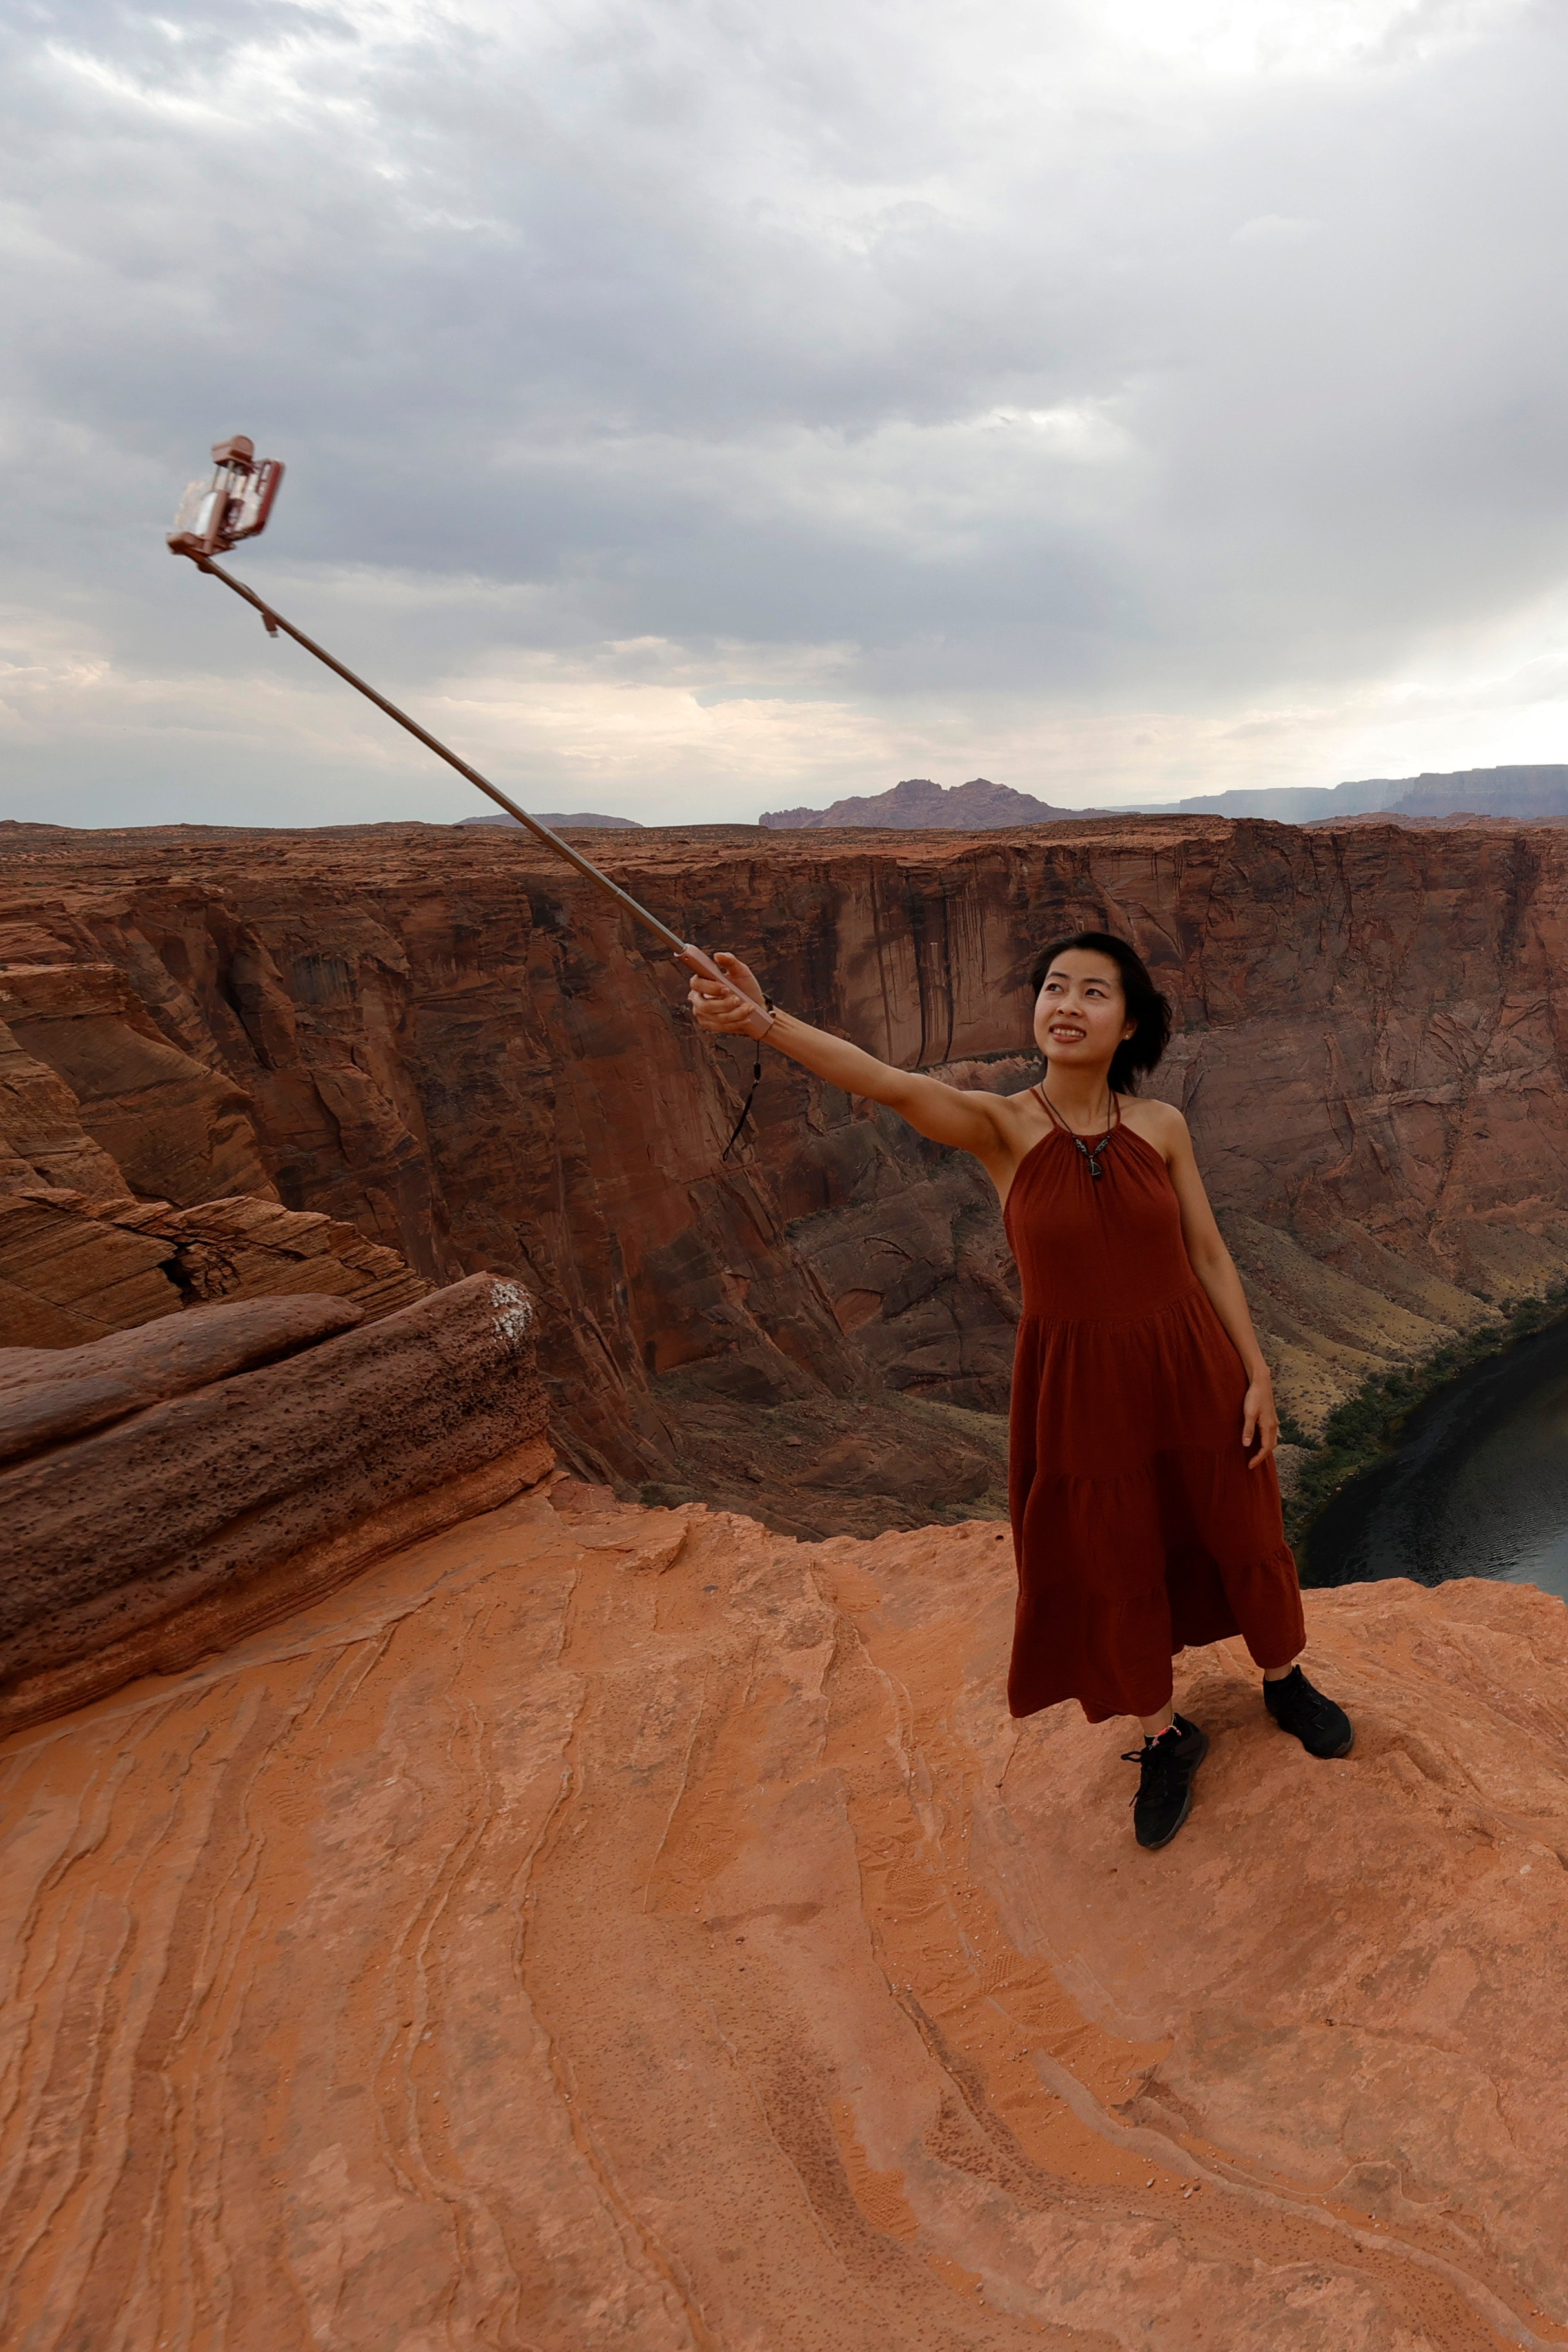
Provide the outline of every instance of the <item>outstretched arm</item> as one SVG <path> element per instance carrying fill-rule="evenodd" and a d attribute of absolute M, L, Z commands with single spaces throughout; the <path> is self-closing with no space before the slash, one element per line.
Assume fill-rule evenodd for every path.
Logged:
<path fill-rule="evenodd" d="M 1220 1234 L 1197 1167 L 1186 1120 L 1173 1107 L 1165 1107 L 1159 1139 L 1181 1209 L 1184 1239 L 1190 1263 L 1243 1363 L 1248 1382 L 1244 1403 L 1243 1445 L 1252 1453 L 1248 1467 L 1255 1470 L 1274 1453 L 1279 1442 L 1279 1424 L 1270 1373 L 1256 1335 L 1239 1275 Z"/>
<path fill-rule="evenodd" d="M 721 951 L 714 959 L 731 983 L 726 988 L 699 973 L 691 979 L 688 998 L 699 1025 L 710 1034 L 758 1037 L 847 1093 L 889 1106 L 930 1140 L 971 1150 L 986 1162 L 1004 1155 L 996 1096 L 955 1088 L 928 1076 L 887 1064 L 848 1042 L 778 1009 L 770 1014 L 763 1007 L 763 993 L 752 972 L 737 958 Z"/>

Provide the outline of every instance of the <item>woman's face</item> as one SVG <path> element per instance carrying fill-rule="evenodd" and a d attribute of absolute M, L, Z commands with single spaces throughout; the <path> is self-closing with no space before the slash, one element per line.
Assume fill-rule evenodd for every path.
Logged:
<path fill-rule="evenodd" d="M 1137 1023 L 1129 1020 L 1120 971 L 1110 957 L 1088 950 L 1068 950 L 1052 961 L 1037 1001 L 1034 1024 L 1035 1038 L 1048 1065 L 1087 1073 L 1107 1069 L 1118 1045 L 1135 1033 Z"/>

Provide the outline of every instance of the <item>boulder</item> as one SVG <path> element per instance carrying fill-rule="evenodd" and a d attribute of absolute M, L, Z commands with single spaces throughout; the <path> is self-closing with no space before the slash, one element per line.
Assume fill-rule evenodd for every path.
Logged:
<path fill-rule="evenodd" d="M 185 1394 L 226 1375 L 285 1357 L 362 1321 L 361 1309 L 344 1299 L 286 1297 L 200 1307 L 88 1344 L 65 1349 L 0 1348 L 0 1461 L 32 1454 L 166 1399 Z"/>
<path fill-rule="evenodd" d="M 135 1636 L 216 1594 L 241 1595 L 258 1577 L 352 1531 L 387 1508 L 521 1453 L 535 1440 L 535 1478 L 550 1457 L 541 1447 L 546 1408 L 532 1354 L 531 1304 L 516 1284 L 478 1275 L 378 1320 L 343 1330 L 354 1311 L 325 1301 L 214 1311 L 125 1335 L 107 1349 L 111 1369 L 72 1375 L 66 1359 L 39 1356 L 41 1403 L 30 1410 L 24 1385 L 8 1390 L 5 1409 L 20 1440 L 29 1423 L 37 1450 L 0 1468 L 0 1521 L 6 1532 L 8 1574 L 0 1599 L 0 1722 L 37 1710 L 38 1678 L 79 1661 L 104 1658 Z M 251 1346 L 275 1360 L 213 1378 Z M 74 1411 L 106 1423 L 82 1435 L 63 1433 Z M 187 1318 L 197 1330 L 189 1349 L 179 1336 Z M 134 1405 L 136 1388 L 157 1400 Z M 244 1318 L 230 1340 L 227 1318 Z"/>

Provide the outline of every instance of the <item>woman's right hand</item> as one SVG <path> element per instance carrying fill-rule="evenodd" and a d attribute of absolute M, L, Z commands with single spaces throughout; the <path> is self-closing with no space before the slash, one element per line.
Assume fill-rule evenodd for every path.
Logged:
<path fill-rule="evenodd" d="M 923 1072 L 908 1070 L 881 1061 L 848 1042 L 795 1015 L 768 1010 L 760 980 L 739 958 L 722 951 L 712 959 L 723 978 L 695 971 L 689 981 L 689 1004 L 700 1028 L 710 1035 L 767 1039 L 776 1050 L 843 1091 L 891 1107 L 929 1139 L 975 1152 L 1004 1190 L 1017 1159 L 1008 1118 L 1008 1098 L 985 1090 L 969 1091 L 953 1087 Z"/>
<path fill-rule="evenodd" d="M 689 986 L 689 1003 L 700 1027 L 711 1034 L 760 1036 L 765 1024 L 758 1020 L 764 1007 L 764 993 L 754 974 L 740 959 L 722 950 L 712 958 L 725 975 L 726 986 L 702 973 L 693 972 Z"/>

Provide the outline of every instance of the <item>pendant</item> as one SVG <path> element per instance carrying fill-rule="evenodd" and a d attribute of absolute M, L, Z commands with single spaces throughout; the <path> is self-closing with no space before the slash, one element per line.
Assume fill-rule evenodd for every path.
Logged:
<path fill-rule="evenodd" d="M 1091 1177 L 1096 1181 L 1100 1181 L 1102 1175 L 1102 1171 L 1098 1159 L 1091 1156 L 1089 1162 Z"/>

